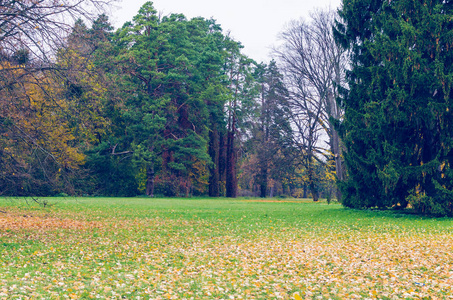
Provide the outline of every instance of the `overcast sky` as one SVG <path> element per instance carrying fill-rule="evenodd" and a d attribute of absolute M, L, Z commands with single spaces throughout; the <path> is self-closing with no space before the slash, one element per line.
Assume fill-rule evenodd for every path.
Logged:
<path fill-rule="evenodd" d="M 309 12 L 316 8 L 330 8 L 335 9 L 340 6 L 341 0 L 226 0 L 153 0 L 154 8 L 165 15 L 173 13 L 182 13 L 189 19 L 195 17 L 213 18 L 220 24 L 225 33 L 229 31 L 232 37 L 244 45 L 244 53 L 259 62 L 268 62 L 270 58 L 269 54 L 271 46 L 277 43 L 277 36 L 289 21 L 303 17 L 308 18 Z M 124 22 L 132 20 L 146 0 L 122 0 L 118 9 L 112 11 L 112 22 L 116 28 L 121 27 Z"/>

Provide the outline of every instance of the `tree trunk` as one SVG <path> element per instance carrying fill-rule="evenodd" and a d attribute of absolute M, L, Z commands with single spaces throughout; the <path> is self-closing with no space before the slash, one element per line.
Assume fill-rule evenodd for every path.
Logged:
<path fill-rule="evenodd" d="M 209 197 L 220 197 L 219 185 L 219 181 L 220 177 L 219 172 L 219 137 L 218 132 L 216 128 L 212 128 L 209 134 L 209 154 L 213 163 L 213 164 L 209 169 L 210 173 L 209 180 Z"/>
<path fill-rule="evenodd" d="M 227 132 L 227 141 L 226 174 L 226 197 L 230 197 L 233 198 L 237 197 L 237 189 L 236 168 L 236 156 L 234 144 L 234 140 L 235 136 L 233 130 Z"/>
<path fill-rule="evenodd" d="M 268 178 L 268 172 L 267 168 L 263 167 L 261 171 L 260 180 L 260 196 L 261 198 L 265 198 L 267 193 L 267 188 L 268 188 L 267 184 Z"/>
<path fill-rule="evenodd" d="M 218 162 L 219 184 L 219 192 L 220 196 L 225 196 L 226 176 L 226 172 L 227 158 L 226 154 L 227 152 L 226 148 L 227 146 L 226 137 L 224 132 L 220 132 L 219 135 L 219 158 Z"/>
<path fill-rule="evenodd" d="M 192 188 L 191 184 L 190 179 L 186 179 L 185 182 L 186 180 L 185 189 L 185 197 L 188 198 L 192 196 L 191 192 Z"/>
<path fill-rule="evenodd" d="M 302 198 L 307 198 L 308 197 L 307 192 L 307 185 L 304 181 L 303 190 L 303 194 Z"/>
<path fill-rule="evenodd" d="M 155 175 L 154 170 L 154 166 L 152 165 L 150 166 L 148 166 L 146 172 L 147 176 L 146 189 L 146 195 L 152 197 L 154 197 L 154 179 Z"/>
<path fill-rule="evenodd" d="M 311 182 L 309 185 L 310 192 L 312 195 L 313 201 L 315 202 L 319 201 L 319 196 L 318 191 L 314 183 L 315 182 Z"/>
<path fill-rule="evenodd" d="M 316 184 L 316 176 L 313 164 L 313 160 L 312 155 L 313 155 L 310 151 L 308 155 L 309 155 L 308 159 L 310 160 L 308 164 L 308 168 L 307 173 L 308 171 L 309 189 L 311 194 L 314 202 L 316 202 L 319 200 L 319 196 Z"/>
<path fill-rule="evenodd" d="M 270 188 L 270 193 L 269 197 L 272 198 L 274 197 L 275 185 L 276 184 L 272 185 L 271 190 Z"/>
<path fill-rule="evenodd" d="M 341 158 L 342 154 L 340 143 L 340 139 L 337 131 L 334 127 L 334 125 L 330 123 L 331 137 L 331 148 L 333 155 L 334 153 L 335 164 L 336 176 L 338 181 L 344 181 L 344 176 Z M 334 97 L 334 93 L 328 92 L 329 114 L 331 118 L 338 119 L 339 117 L 339 109 Z M 340 200 L 342 196 L 341 197 L 341 192 L 337 187 L 336 192 L 337 199 Z"/>
<path fill-rule="evenodd" d="M 336 170 L 336 174 L 339 181 L 343 181 L 344 180 L 344 176 L 343 172 L 342 163 L 341 159 L 342 153 L 340 145 L 340 139 L 337 131 L 333 129 L 333 147 L 335 159 Z"/>
<path fill-rule="evenodd" d="M 335 162 L 337 180 L 340 181 L 344 181 L 344 176 L 342 162 L 341 160 L 342 154 L 340 143 L 340 139 L 338 133 L 334 128 L 333 130 L 333 139 Z M 336 196 L 338 201 L 342 200 L 342 195 L 340 190 L 337 186 L 336 189 Z"/>

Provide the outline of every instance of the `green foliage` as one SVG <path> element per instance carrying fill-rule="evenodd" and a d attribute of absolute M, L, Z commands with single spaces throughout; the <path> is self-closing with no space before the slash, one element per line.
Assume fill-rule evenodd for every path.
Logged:
<path fill-rule="evenodd" d="M 116 32 L 112 39 L 115 48 L 110 57 L 116 68 L 109 68 L 108 73 L 115 83 L 111 97 L 112 135 L 107 139 L 118 141 L 121 146 L 121 153 L 132 153 L 132 164 L 136 170 L 138 184 L 149 195 L 153 195 L 154 190 L 165 195 L 189 195 L 195 190 L 199 192 L 205 191 L 208 183 L 204 178 L 206 170 L 213 170 L 219 163 L 208 156 L 208 144 L 210 140 L 210 131 L 218 131 L 225 130 L 225 102 L 229 99 L 231 91 L 228 87 L 230 83 L 225 76 L 225 66 L 230 53 L 228 48 L 238 44 L 222 35 L 220 26 L 213 21 L 200 18 L 188 20 L 181 14 L 174 14 L 159 18 L 151 2 L 147 2 L 133 19 Z M 168 190 L 163 186 L 170 183 Z"/>
<path fill-rule="evenodd" d="M 340 13 L 342 20 L 336 27 L 337 40 L 351 49 L 352 70 L 348 74 L 349 89 L 341 100 L 345 109 L 345 118 L 339 128 L 348 151 L 345 155 L 349 178 L 341 184 L 344 198 L 343 204 L 350 207 L 362 208 L 369 207 L 406 207 L 409 202 L 420 212 L 441 215 L 452 215 L 453 197 L 445 191 L 453 189 L 450 167 L 453 162 L 452 134 L 453 110 L 450 97 L 453 80 L 452 55 L 451 51 L 453 26 L 451 5 L 442 1 L 364 1 L 346 0 Z"/>
<path fill-rule="evenodd" d="M 110 144 L 104 143 L 90 150 L 87 154 L 87 160 L 84 167 L 89 171 L 89 175 L 90 180 L 84 181 L 83 193 L 99 196 L 136 196 L 139 192 L 139 186 L 140 180 L 136 180 L 139 175 L 138 171 L 130 158 L 128 159 L 123 156 L 110 155 L 111 153 Z"/>

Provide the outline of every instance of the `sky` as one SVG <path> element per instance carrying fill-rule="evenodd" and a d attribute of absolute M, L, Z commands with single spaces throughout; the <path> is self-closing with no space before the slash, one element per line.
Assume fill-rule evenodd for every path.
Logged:
<path fill-rule="evenodd" d="M 248 56 L 258 62 L 269 62 L 271 58 L 270 54 L 272 46 L 278 44 L 278 35 L 289 21 L 302 18 L 309 19 L 309 12 L 317 8 L 330 8 L 335 9 L 340 6 L 341 0 L 153 0 L 154 8 L 163 15 L 168 15 L 172 13 L 182 13 L 189 19 L 196 17 L 213 18 L 222 28 L 225 34 L 229 32 L 231 37 L 242 43 L 244 47 L 243 52 Z M 122 0 L 112 12 L 111 20 L 115 28 L 119 28 L 127 21 L 132 20 L 146 0 Z"/>

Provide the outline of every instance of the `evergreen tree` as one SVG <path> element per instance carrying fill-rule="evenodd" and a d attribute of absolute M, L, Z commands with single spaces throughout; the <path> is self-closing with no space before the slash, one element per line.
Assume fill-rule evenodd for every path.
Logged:
<path fill-rule="evenodd" d="M 289 95 L 275 61 L 271 61 L 268 66 L 264 65 L 257 66 L 256 74 L 257 80 L 260 85 L 260 109 L 257 122 L 254 125 L 253 136 L 252 143 L 253 141 L 252 151 L 257 155 L 256 172 L 256 182 L 259 187 L 259 193 L 260 197 L 265 197 L 269 195 L 268 186 L 270 179 L 281 180 L 288 170 L 291 163 L 289 156 L 284 155 L 291 142 L 292 136 L 292 132 L 290 124 L 287 118 L 289 114 L 289 106 L 288 99 Z"/>
<path fill-rule="evenodd" d="M 409 203 L 420 212 L 442 215 L 453 215 L 453 172 L 450 167 L 453 162 L 452 113 L 451 91 L 453 82 L 452 47 L 453 40 L 452 1 L 419 1 L 397 0 L 392 1 L 344 0 L 340 11 L 341 21 L 337 23 L 335 33 L 338 42 L 350 49 L 352 68 L 348 75 L 349 88 L 341 100 L 345 109 L 344 121 L 338 126 L 347 149 L 345 155 L 348 171 L 348 179 L 341 184 L 344 197 L 343 204 L 350 207 L 406 207 Z"/>
<path fill-rule="evenodd" d="M 224 40 L 220 27 L 213 21 L 200 18 L 188 20 L 180 13 L 158 18 L 150 1 L 144 5 L 131 23 L 126 23 L 116 36 L 120 50 L 119 60 L 121 78 L 117 81 L 121 84 L 121 105 L 117 105 L 121 121 L 127 129 L 127 136 L 121 137 L 128 151 L 134 152 L 134 160 L 146 179 L 146 193 L 152 196 L 155 184 L 159 184 L 159 192 L 169 196 L 180 194 L 190 195 L 195 189 L 197 193 L 204 193 L 209 181 L 212 187 L 219 186 L 219 179 L 215 179 L 216 166 L 219 162 L 215 157 L 219 151 L 214 142 L 216 133 L 221 130 L 225 119 L 223 111 L 227 90 L 223 68 L 226 54 Z M 209 177 L 209 170 L 214 176 Z"/>
<path fill-rule="evenodd" d="M 228 78 L 228 100 L 226 104 L 226 114 L 227 122 L 225 148 L 225 193 L 227 197 L 237 197 L 238 189 L 238 178 L 237 174 L 238 164 L 238 154 L 240 147 L 240 135 L 241 131 L 246 131 L 250 121 L 250 115 L 253 115 L 257 106 L 255 101 L 259 92 L 257 83 L 254 78 L 253 74 L 255 67 L 255 62 L 244 55 L 239 50 L 243 47 L 235 41 L 230 40 L 226 49 L 229 51 L 225 68 L 226 74 Z"/>
<path fill-rule="evenodd" d="M 73 131 L 86 155 L 86 161 L 84 167 L 85 175 L 78 177 L 80 193 L 96 195 L 119 196 L 133 196 L 138 194 L 138 186 L 136 180 L 137 173 L 132 162 L 132 151 L 127 151 L 124 141 L 126 140 L 118 137 L 124 133 L 123 122 L 119 116 L 118 89 L 121 85 L 116 72 L 118 63 L 114 58 L 119 54 L 118 47 L 114 46 L 114 36 L 113 29 L 106 15 L 100 15 L 93 22 L 90 28 L 80 19 L 74 25 L 66 46 L 58 51 L 58 64 L 65 67 L 58 73 L 64 84 L 63 96 L 67 102 L 66 111 Z M 77 68 L 78 72 L 70 71 Z"/>

